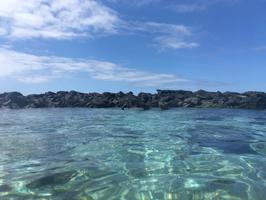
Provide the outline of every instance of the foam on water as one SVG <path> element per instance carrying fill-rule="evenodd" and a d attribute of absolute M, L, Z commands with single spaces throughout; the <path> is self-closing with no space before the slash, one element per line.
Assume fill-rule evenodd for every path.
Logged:
<path fill-rule="evenodd" d="M 70 109 L 0 110 L 0 199 L 28 200 L 32 199 L 61 200 L 65 199 L 82 200 L 189 200 L 227 199 L 234 200 L 259 200 L 264 199 L 266 192 L 266 111 L 256 111 L 213 109 L 173 109 L 168 111 L 150 110 L 151 111 L 108 109 Z"/>

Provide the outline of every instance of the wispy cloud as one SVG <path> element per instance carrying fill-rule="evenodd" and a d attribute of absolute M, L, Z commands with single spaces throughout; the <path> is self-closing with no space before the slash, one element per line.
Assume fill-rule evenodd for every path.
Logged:
<path fill-rule="evenodd" d="M 14 78 L 19 81 L 26 83 L 41 83 L 50 81 L 54 79 L 63 79 L 69 76 L 73 77 L 80 73 L 87 73 L 89 78 L 98 80 L 115 81 L 119 81 L 141 86 L 158 87 L 177 84 L 180 83 L 187 83 L 189 80 L 172 74 L 154 73 L 121 66 L 114 63 L 104 61 L 85 59 L 77 59 L 61 57 L 47 56 L 38 56 L 30 54 L 18 52 L 11 49 L 4 48 L 0 48 L 0 78 Z"/>
<path fill-rule="evenodd" d="M 263 46 L 259 46 L 253 49 L 256 51 L 266 51 L 266 45 L 261 45 Z"/>
<path fill-rule="evenodd" d="M 191 4 L 181 4 L 177 5 L 174 7 L 176 12 L 183 13 L 196 12 L 206 10 L 209 5 L 204 4 L 200 3 L 193 3 Z"/>
<path fill-rule="evenodd" d="M 195 42 L 187 41 L 192 33 L 189 27 L 181 25 L 153 22 L 147 22 L 137 21 L 137 22 L 122 20 L 115 11 L 95 0 L 27 0 L 27 2 L 19 0 L 0 0 L 0 36 L 4 36 L 11 39 L 49 38 L 56 39 L 69 39 L 82 36 L 90 37 L 108 34 L 120 34 L 124 31 L 134 33 L 139 33 L 148 34 L 152 39 L 155 46 L 160 46 L 164 49 L 168 48 L 172 49 L 189 48 L 193 48 L 199 46 Z M 137 2 L 140 4 L 150 3 L 156 1 L 146 0 Z M 169 44 L 169 40 L 174 41 L 174 44 Z"/>
<path fill-rule="evenodd" d="M 148 33 L 152 33 L 157 34 L 155 33 L 162 34 L 184 34 L 188 35 L 192 33 L 191 32 L 189 28 L 187 26 L 174 24 L 165 23 L 151 22 L 143 22 L 137 21 L 139 22 L 128 22 L 127 24 L 127 28 L 132 30 L 135 31 L 143 32 Z"/>
<path fill-rule="evenodd" d="M 147 34 L 152 40 L 153 46 L 154 46 L 160 50 L 171 49 L 181 49 L 190 48 L 188 49 L 199 47 L 200 45 L 196 42 L 191 41 L 191 38 L 194 34 L 191 28 L 187 26 L 183 25 L 175 24 L 164 23 L 152 22 L 131 22 L 126 24 L 126 29 L 134 33 L 138 33 Z"/>
<path fill-rule="evenodd" d="M 183 4 L 177 4 L 174 6 L 173 7 L 177 13 L 183 13 L 198 12 L 206 10 L 211 7 L 218 3 L 220 3 L 228 5 L 232 5 L 238 2 L 240 0 L 194 0 L 189 3 Z"/>
<path fill-rule="evenodd" d="M 135 37 L 141 34 L 147 34 L 152 41 L 150 41 L 156 48 L 163 49 L 173 49 L 194 48 L 199 46 L 199 44 L 191 40 L 190 36 L 194 34 L 190 27 L 180 24 L 158 23 L 159 22 L 131 21 L 125 20 L 120 18 L 118 13 L 100 2 L 95 0 L 29 0 L 25 1 L 17 0 L 0 0 L 0 36 L 12 39 L 50 38 L 51 39 L 70 39 L 78 37 L 92 37 L 109 34 L 121 34 L 125 32 L 134 33 Z M 145 0 L 137 2 L 140 4 L 155 2 L 157 0 Z"/>
<path fill-rule="evenodd" d="M 5 29 L 1 27 L 0 28 L 0 36 L 4 36 L 6 33 L 6 29 Z"/>
<path fill-rule="evenodd" d="M 98 1 L 92 0 L 29 0 L 25 1 L 17 0 L 0 0 L 0 35 L 12 38 L 37 38 L 35 37 L 49 38 L 64 39 L 79 36 L 109 33 L 112 33 L 116 31 L 116 24 L 118 23 L 119 19 L 116 12 L 105 6 Z"/>
<path fill-rule="evenodd" d="M 195 48 L 199 47 L 199 44 L 194 42 L 190 42 L 184 41 L 178 37 L 170 36 L 164 36 L 160 37 L 157 37 L 155 41 L 157 42 L 156 44 L 161 50 L 168 49 L 188 49 Z"/>
<path fill-rule="evenodd" d="M 138 7 L 148 5 L 153 3 L 157 3 L 163 0 L 107 0 L 107 1 L 115 3 L 123 4 L 127 4 L 129 5 Z"/>

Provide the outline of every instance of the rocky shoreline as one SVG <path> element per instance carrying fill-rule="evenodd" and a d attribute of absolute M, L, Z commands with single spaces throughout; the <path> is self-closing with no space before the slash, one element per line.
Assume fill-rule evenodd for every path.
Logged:
<path fill-rule="evenodd" d="M 127 108 L 141 108 L 146 110 L 152 108 L 160 108 L 163 110 L 176 107 L 222 108 L 232 108 L 255 109 L 266 109 L 266 93 L 262 92 L 247 92 L 243 93 L 229 92 L 209 92 L 202 90 L 195 92 L 180 90 L 157 90 L 157 94 L 145 93 L 140 93 L 135 96 L 132 92 L 126 93 L 121 92 L 113 93 L 106 92 L 101 94 L 99 93 L 82 93 L 74 91 L 67 92 L 63 91 L 57 92 L 58 93 L 49 92 L 42 94 L 36 94 L 24 96 L 21 93 L 15 92 L 4 93 L 0 94 L 0 108 L 20 109 L 23 108 L 39 108 L 62 107 L 76 107 L 99 108 L 109 108 L 116 107 L 124 109 Z"/>

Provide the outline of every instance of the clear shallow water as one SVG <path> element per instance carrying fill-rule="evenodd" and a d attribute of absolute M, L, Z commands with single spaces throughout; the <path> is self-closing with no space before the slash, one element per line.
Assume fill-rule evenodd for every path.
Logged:
<path fill-rule="evenodd" d="M 34 109 L 32 110 L 0 110 L 0 200 L 8 199 L 21 200 L 25 199 L 56 200 L 67 199 L 72 200 L 192 200 L 224 199 L 237 200 L 265 200 L 266 188 L 266 111 L 225 110 L 221 109 L 174 109 L 167 111 L 152 110 L 148 111 L 109 109 Z"/>

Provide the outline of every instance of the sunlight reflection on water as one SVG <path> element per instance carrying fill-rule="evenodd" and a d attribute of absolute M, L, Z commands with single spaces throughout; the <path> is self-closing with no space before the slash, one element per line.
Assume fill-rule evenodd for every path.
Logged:
<path fill-rule="evenodd" d="M 108 109 L 70 109 L 63 109 L 0 110 L 0 199 L 8 199 L 21 200 L 26 199 L 59 200 L 63 199 L 86 200 L 176 200 L 204 199 L 261 200 L 266 194 L 266 123 L 266 111 L 253 111 L 221 109 L 173 109 L 168 111 L 150 110 L 151 111 Z"/>

